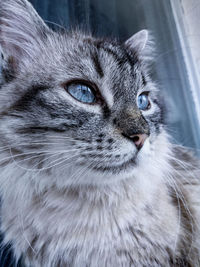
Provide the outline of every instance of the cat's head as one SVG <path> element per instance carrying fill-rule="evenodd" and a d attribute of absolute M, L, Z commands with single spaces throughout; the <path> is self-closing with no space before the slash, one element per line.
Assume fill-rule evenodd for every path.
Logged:
<path fill-rule="evenodd" d="M 77 33 L 56 33 L 48 28 L 27 0 L 0 0 L 0 26 L 1 72 L 0 107 L 0 138 L 1 146 L 7 146 L 8 159 L 26 172 L 34 171 L 36 177 L 43 173 L 48 173 L 50 181 L 61 184 L 104 183 L 123 178 L 130 177 L 139 166 L 151 165 L 156 153 L 158 158 L 162 151 L 161 146 L 165 140 L 162 128 L 162 110 L 159 103 L 158 93 L 156 87 L 148 75 L 147 62 L 152 53 L 149 44 L 149 36 L 146 30 L 141 31 L 123 43 L 101 39 L 96 39 L 88 35 Z"/>

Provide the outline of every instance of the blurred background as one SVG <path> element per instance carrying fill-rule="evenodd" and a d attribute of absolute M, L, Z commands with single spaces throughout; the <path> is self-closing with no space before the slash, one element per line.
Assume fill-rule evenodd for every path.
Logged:
<path fill-rule="evenodd" d="M 128 38 L 136 32 L 144 28 L 150 30 L 154 37 L 156 46 L 156 52 L 155 62 L 152 66 L 152 76 L 157 82 L 162 92 L 167 103 L 168 114 L 167 119 L 168 127 L 174 142 L 190 147 L 195 148 L 200 156 L 200 28 L 200 0 L 30 0 L 38 12 L 51 28 L 58 29 L 58 24 L 68 29 L 79 28 L 90 31 L 95 36 L 112 36 L 124 40 Z"/>

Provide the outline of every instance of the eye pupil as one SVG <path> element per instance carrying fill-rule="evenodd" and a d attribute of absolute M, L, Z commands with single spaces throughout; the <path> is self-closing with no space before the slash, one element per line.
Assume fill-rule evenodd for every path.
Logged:
<path fill-rule="evenodd" d="M 93 103 L 95 102 L 95 98 L 94 94 L 89 86 L 82 84 L 74 83 L 70 83 L 66 88 L 69 94 L 75 98 L 77 100 L 84 103 Z"/>
<path fill-rule="evenodd" d="M 147 95 L 143 93 L 144 94 L 139 95 L 137 101 L 138 108 L 142 110 L 147 110 L 149 108 L 150 104 L 148 97 L 148 95 Z"/>

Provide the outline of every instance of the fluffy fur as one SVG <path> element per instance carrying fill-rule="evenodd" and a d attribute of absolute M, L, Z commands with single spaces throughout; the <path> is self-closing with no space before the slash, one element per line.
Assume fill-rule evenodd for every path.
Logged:
<path fill-rule="evenodd" d="M 0 0 L 0 42 L 2 53 L 2 65 L 0 99 L 0 170 L 1 210 L 1 230 L 4 234 L 4 244 L 11 243 L 17 260 L 21 258 L 26 266 L 44 267 L 61 266 L 77 267 L 154 266 L 199 266 L 200 262 L 199 209 L 199 181 L 200 175 L 199 162 L 185 149 L 171 144 L 165 129 L 163 118 L 163 110 L 157 86 L 152 82 L 148 74 L 148 63 L 151 50 L 147 31 L 140 32 L 124 43 L 114 41 L 96 39 L 91 36 L 78 33 L 54 33 L 44 23 L 27 0 Z M 94 87 L 98 101 L 93 105 L 82 103 L 73 98 L 67 91 L 66 84 L 72 80 L 83 81 Z M 151 108 L 145 111 L 138 110 L 136 97 L 143 92 L 148 92 Z M 130 135 L 144 132 L 148 137 L 142 148 L 138 151 Z"/>

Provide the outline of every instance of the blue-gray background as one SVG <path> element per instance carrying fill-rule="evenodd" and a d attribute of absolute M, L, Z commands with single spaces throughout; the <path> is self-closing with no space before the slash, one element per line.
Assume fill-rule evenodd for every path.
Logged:
<path fill-rule="evenodd" d="M 78 27 L 89 30 L 96 36 L 114 36 L 123 40 L 128 38 L 133 34 L 138 31 L 145 28 L 151 31 L 155 40 L 157 53 L 155 59 L 155 63 L 152 67 L 153 76 L 157 80 L 167 102 L 169 131 L 173 137 L 173 141 L 191 147 L 200 149 L 200 138 L 196 128 L 198 124 L 185 66 L 171 6 L 169 0 L 73 0 L 30 0 L 44 20 L 46 20 L 50 26 L 56 28 L 55 23 L 62 25 L 69 29 Z"/>

